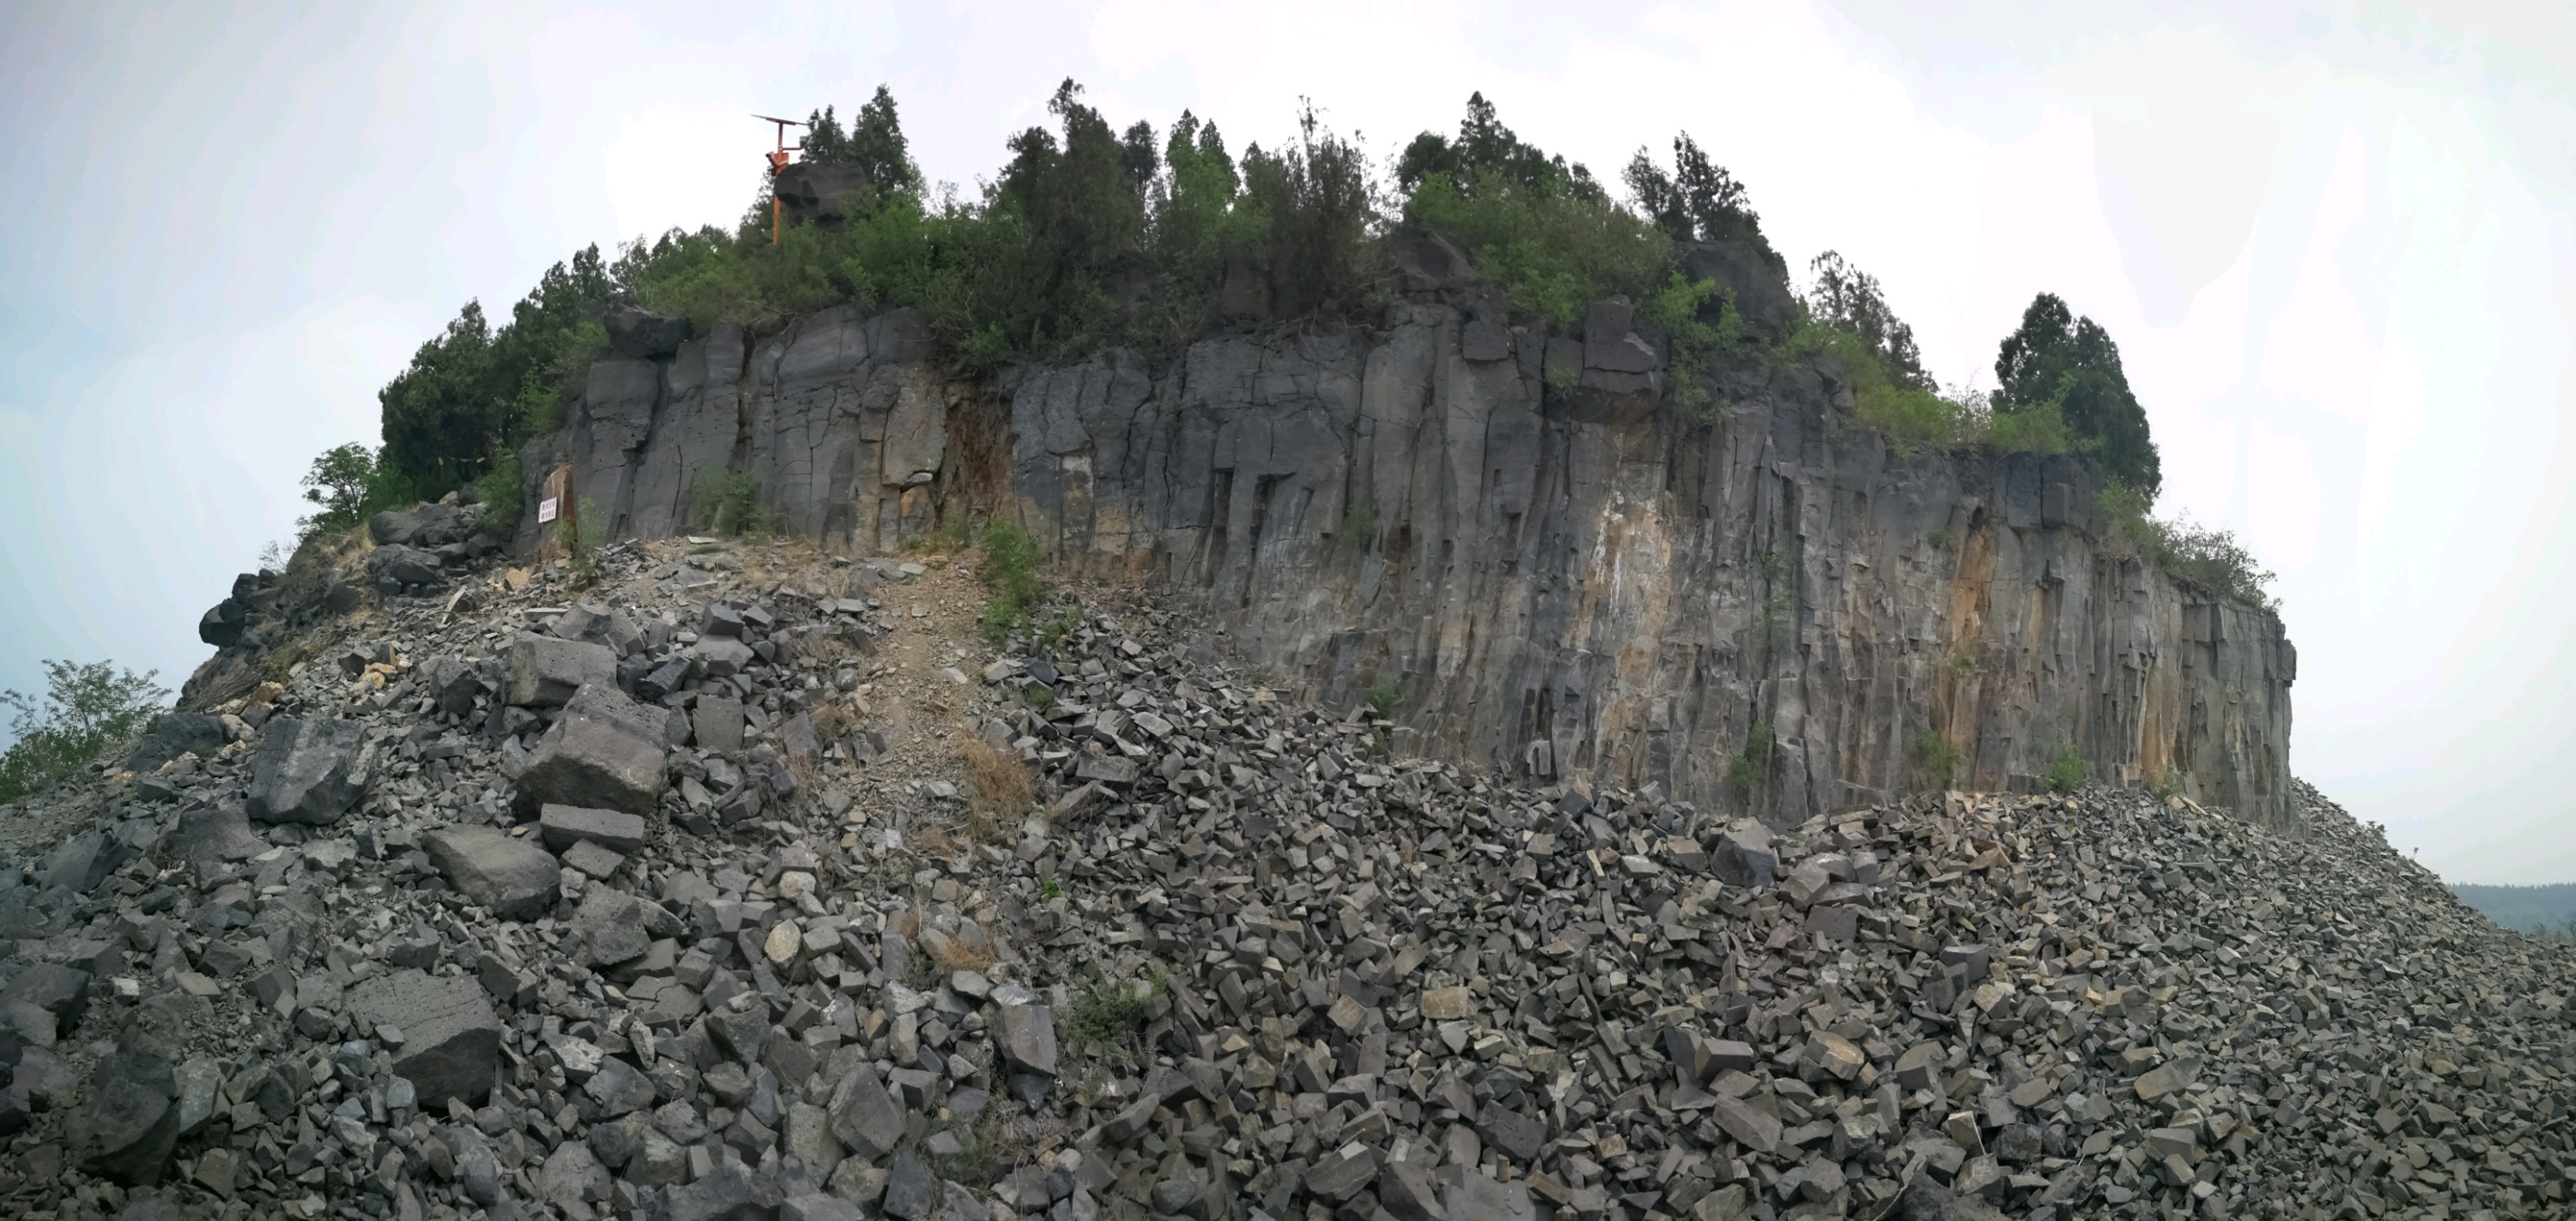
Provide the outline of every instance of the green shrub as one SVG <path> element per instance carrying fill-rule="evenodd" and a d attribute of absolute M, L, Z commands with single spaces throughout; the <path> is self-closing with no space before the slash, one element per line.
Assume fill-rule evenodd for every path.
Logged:
<path fill-rule="evenodd" d="M 1728 772 L 1728 781 L 1738 794 L 1749 799 L 1769 782 L 1776 739 L 1771 724 L 1766 720 L 1758 720 L 1750 727 L 1744 751 L 1731 762 Z"/>
<path fill-rule="evenodd" d="M 1364 552 L 1374 545 L 1379 527 L 1375 514 L 1366 504 L 1354 502 L 1346 512 L 1339 529 L 1339 540 L 1354 551 Z"/>
<path fill-rule="evenodd" d="M 298 520 L 299 541 L 320 534 L 334 534 L 355 528 L 379 511 L 408 508 L 417 501 L 411 480 L 379 464 L 377 452 L 361 444 L 351 443 L 329 449 L 316 457 L 302 481 L 304 500 L 318 507 L 316 512 Z"/>
<path fill-rule="evenodd" d="M 1488 169 L 1463 189 L 1447 177 L 1427 178 L 1404 205 L 1405 220 L 1450 236 L 1475 260 L 1480 271 L 1501 285 L 1518 312 L 1568 329 L 1579 325 L 1593 302 L 1616 294 L 1639 300 L 1661 283 L 1670 258 L 1671 241 L 1652 225 L 1604 197 L 1585 195 L 1561 180 L 1522 184 Z"/>
<path fill-rule="evenodd" d="M 1732 299 L 1709 281 L 1692 281 L 1677 271 L 1669 273 L 1664 286 L 1645 296 L 1638 312 L 1663 330 L 1669 348 L 1666 399 L 1687 411 L 1705 407 L 1712 398 L 1706 378 L 1712 359 L 1737 353 L 1744 345 L 1741 320 Z M 1706 322 L 1707 304 L 1715 299 L 1717 321 Z"/>
<path fill-rule="evenodd" d="M 592 499 L 585 497 L 578 499 L 576 512 L 559 516 L 555 524 L 555 540 L 564 550 L 577 584 L 588 585 L 597 578 L 595 551 L 605 542 L 608 526 L 606 516 Z"/>
<path fill-rule="evenodd" d="M 1909 753 L 1915 766 L 1935 785 L 1946 785 L 1954 776 L 1963 759 L 1960 749 L 1948 739 L 1934 730 L 1927 728 L 1918 732 L 1912 740 Z"/>
<path fill-rule="evenodd" d="M 2073 793 L 2083 785 L 2090 776 L 2090 766 L 2070 743 L 2052 758 L 2046 778 L 2050 792 L 2061 794 Z"/>
<path fill-rule="evenodd" d="M 1079 997 L 1067 1015 L 1064 1028 L 1077 1047 L 1096 1048 L 1107 1046 L 1126 1030 L 1141 1022 L 1159 999 L 1169 991 L 1169 972 L 1159 964 L 1153 964 L 1143 980 L 1120 979 L 1096 985 Z"/>
<path fill-rule="evenodd" d="M 1399 685 L 1393 676 L 1384 676 L 1373 682 L 1366 692 L 1365 701 L 1374 713 L 1381 718 L 1391 718 L 1400 696 Z"/>
<path fill-rule="evenodd" d="M 728 470 L 710 479 L 703 478 L 698 482 L 696 515 L 714 534 L 763 536 L 772 531 L 776 525 L 774 513 L 761 503 L 759 486 L 748 472 Z"/>
<path fill-rule="evenodd" d="M 2153 496 L 2161 484 L 2160 455 L 2151 438 L 2148 421 L 2125 377 L 2117 347 L 2102 327 L 2088 318 L 2075 317 L 2060 297 L 2040 292 L 2026 310 L 2019 328 L 2001 342 L 1995 365 L 1998 386 L 1993 399 L 1996 414 L 2009 417 L 2044 407 L 2060 417 L 2068 437 L 2099 459 L 2112 476 Z"/>
<path fill-rule="evenodd" d="M 2151 516 L 2149 495 L 2116 480 L 2106 483 L 2095 500 L 2104 521 L 2104 539 L 2116 547 L 2149 560 L 2179 583 L 2267 610 L 2278 610 L 2278 604 L 2267 588 L 2275 578 L 2229 530 L 2199 526 L 2187 518 L 2168 522 Z"/>
<path fill-rule="evenodd" d="M 986 635 L 996 646 L 1004 642 L 1012 631 L 1028 627 L 1030 612 L 1044 601 L 1048 590 L 1037 574 L 1039 555 L 1036 542 L 1027 532 L 1014 524 L 997 521 L 985 527 L 980 540 L 983 559 L 977 573 L 991 595 L 981 622 Z"/>
<path fill-rule="evenodd" d="M 477 499 L 485 506 L 482 530 L 488 535 L 506 539 L 514 530 L 524 511 L 524 474 L 520 459 L 513 455 L 502 460 L 477 480 L 474 486 Z"/>
<path fill-rule="evenodd" d="M 12 709 L 15 740 L 0 757 L 0 802 L 13 801 L 76 772 L 106 749 L 148 726 L 170 693 L 155 684 L 156 670 L 139 675 L 106 662 L 90 663 L 44 660 L 49 685 L 42 698 L 13 690 L 0 693 L 0 704 Z"/>

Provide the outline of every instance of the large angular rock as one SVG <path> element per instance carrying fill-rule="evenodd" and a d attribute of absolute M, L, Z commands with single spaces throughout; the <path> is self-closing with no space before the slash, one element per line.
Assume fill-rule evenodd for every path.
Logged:
<path fill-rule="evenodd" d="M 268 722 L 253 762 L 245 809 L 252 820 L 326 825 L 335 822 L 363 795 L 365 783 L 358 757 L 363 728 L 355 721 L 277 717 Z"/>
<path fill-rule="evenodd" d="M 249 609 L 236 600 L 227 599 L 206 611 L 201 618 L 198 629 L 201 642 L 220 649 L 230 647 L 239 642 L 248 630 Z"/>
<path fill-rule="evenodd" d="M 40 877 L 47 887 L 66 887 L 81 894 L 88 894 L 134 854 L 129 846 L 108 836 L 104 831 L 93 829 L 65 841 L 48 854 Z"/>
<path fill-rule="evenodd" d="M 728 755 L 741 749 L 746 728 L 743 704 L 737 700 L 713 697 L 700 697 L 692 710 L 691 717 L 696 744 L 700 749 Z"/>
<path fill-rule="evenodd" d="M 512 640 L 506 659 L 504 698 L 510 705 L 543 707 L 567 704 L 585 685 L 600 684 L 613 687 L 616 680 L 616 654 L 604 645 L 586 641 L 523 633 Z"/>
<path fill-rule="evenodd" d="M 401 970 L 354 984 L 343 997 L 347 1010 L 380 1029 L 389 1025 L 401 1031 L 403 1042 L 393 1050 L 393 1073 L 410 1081 L 423 1109 L 437 1111 L 452 1097 L 477 1106 L 491 1094 L 500 1049 L 501 1023 L 482 988 L 469 978 L 436 977 L 419 970 Z"/>
<path fill-rule="evenodd" d="M 605 968 L 633 960 L 649 951 L 652 940 L 642 900 L 602 885 L 590 887 L 572 921 L 572 926 L 586 935 L 587 953 L 586 965 Z"/>
<path fill-rule="evenodd" d="M 539 1195 L 548 1202 L 569 1213 L 589 1202 L 607 1198 L 612 1182 L 610 1174 L 586 1144 L 565 1140 L 546 1158 L 537 1177 Z"/>
<path fill-rule="evenodd" d="M 872 1066 L 864 1064 L 854 1067 L 835 1088 L 828 1107 L 831 1129 L 844 1145 L 870 1158 L 880 1158 L 893 1151 L 905 1131 L 907 1114 L 885 1087 Z"/>
<path fill-rule="evenodd" d="M 203 758 L 211 758 L 226 745 L 227 738 L 219 719 L 206 713 L 182 710 L 163 714 L 130 754 L 126 766 L 136 772 L 150 772 L 186 753 L 194 753 Z"/>
<path fill-rule="evenodd" d="M 1011 1063 L 1025 1071 L 1054 1077 L 1057 1070 L 1058 1045 L 1051 1011 L 1045 1006 L 1029 1004 L 1007 1004 L 1002 1006 L 998 1047 Z"/>
<path fill-rule="evenodd" d="M 454 716 L 465 716 L 473 711 L 476 698 L 486 690 L 481 674 L 474 666 L 455 658 L 442 658 L 431 663 L 426 669 L 427 690 L 441 712 Z"/>
<path fill-rule="evenodd" d="M 175 1075 L 169 1062 L 149 1056 L 118 1051 L 101 1059 L 91 1074 L 80 1102 L 67 1121 L 66 1132 L 83 1171 L 129 1187 L 157 1183 L 178 1140 L 180 1123 Z"/>
<path fill-rule="evenodd" d="M 889 1176 L 880 1208 L 886 1215 L 905 1221 L 930 1221 L 941 1194 L 939 1181 L 909 1150 L 897 1157 L 889 1168 Z"/>
<path fill-rule="evenodd" d="M 669 1192 L 667 1214 L 671 1221 L 739 1221 L 753 1202 L 752 1181 L 739 1162 L 721 1161 L 705 1176 Z"/>
<path fill-rule="evenodd" d="M 39 1014 L 51 1024 L 41 1029 L 23 1032 L 50 1046 L 52 1039 L 77 1024 L 86 1007 L 92 975 L 57 963 L 34 963 L 19 969 L 0 990 L 0 1011 L 23 1007 L 28 1012 Z M 0 1012 L 0 1030 L 15 1025 Z"/>
<path fill-rule="evenodd" d="M 650 814 L 665 786 L 667 711 L 637 703 L 609 684 L 594 682 L 583 687 L 566 704 L 556 724 L 546 734 L 518 779 L 515 807 L 522 817 L 538 814 L 546 804 L 616 810 L 635 815 Z"/>
<path fill-rule="evenodd" d="M 486 826 L 453 825 L 435 830 L 422 839 L 424 851 L 454 889 L 505 919 L 528 920 L 543 914 L 555 901 L 560 883 L 560 866 L 553 856 L 529 841 Z"/>

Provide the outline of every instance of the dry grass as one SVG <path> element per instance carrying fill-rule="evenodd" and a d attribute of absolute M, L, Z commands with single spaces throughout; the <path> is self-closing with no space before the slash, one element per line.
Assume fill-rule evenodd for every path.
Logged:
<path fill-rule="evenodd" d="M 950 972 L 963 971 L 983 972 L 994 966 L 998 958 L 990 943 L 982 947 L 970 946 L 962 937 L 933 930 L 926 930 L 916 939 L 924 951 L 942 970 Z"/>
<path fill-rule="evenodd" d="M 956 855 L 958 846 L 950 833 L 952 828 L 943 824 L 923 823 L 913 827 L 909 833 L 914 848 L 917 852 L 945 859 Z"/>
<path fill-rule="evenodd" d="M 1015 754 L 994 746 L 979 736 L 969 736 L 960 744 L 959 759 L 965 774 L 971 807 L 976 814 L 999 821 L 1023 813 L 1036 800 L 1035 786 L 1028 769 Z"/>
<path fill-rule="evenodd" d="M 810 715 L 819 740 L 826 745 L 840 741 L 858 727 L 859 722 L 855 711 L 845 702 L 837 698 L 826 700 Z"/>

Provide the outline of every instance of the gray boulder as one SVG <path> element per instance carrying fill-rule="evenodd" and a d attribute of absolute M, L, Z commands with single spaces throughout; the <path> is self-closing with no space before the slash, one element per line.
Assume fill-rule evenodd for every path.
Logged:
<path fill-rule="evenodd" d="M 425 676 L 429 693 L 441 712 L 457 717 L 473 712 L 475 699 L 486 690 L 482 677 L 474 666 L 455 658 L 441 658 L 431 663 Z"/>
<path fill-rule="evenodd" d="M 752 1181 L 738 1161 L 718 1161 L 710 1173 L 684 1186 L 674 1188 L 668 1193 L 667 1204 L 669 1221 L 731 1221 L 745 1215 L 752 1205 Z"/>
<path fill-rule="evenodd" d="M 63 842 L 47 856 L 41 878 L 47 887 L 66 887 L 83 895 L 95 890 L 101 882 L 135 854 L 131 848 L 119 840 L 111 839 L 101 830 L 93 829 Z"/>
<path fill-rule="evenodd" d="M 40 1015 L 50 1023 L 21 1033 L 33 1036 L 36 1043 L 49 1046 L 55 1037 L 77 1024 L 85 1008 L 91 974 L 55 963 L 36 963 L 20 969 L 0 991 L 0 1010 L 19 1010 Z M 5 1029 L 10 1023 L 0 1022 L 0 1029 Z"/>
<path fill-rule="evenodd" d="M 594 886 L 588 891 L 572 921 L 573 929 L 582 933 L 587 946 L 587 965 L 606 968 L 637 959 L 649 951 L 652 942 L 641 900 L 605 886 Z"/>
<path fill-rule="evenodd" d="M 277 717 L 266 724 L 252 767 L 245 811 L 251 819 L 268 822 L 297 822 L 318 825 L 334 823 L 364 794 L 365 782 L 357 757 L 363 730 L 355 721 Z"/>
<path fill-rule="evenodd" d="M 567 1213 L 584 1209 L 585 1202 L 607 1199 L 612 1178 L 586 1144 L 565 1140 L 546 1158 L 537 1177 L 539 1196 Z"/>
<path fill-rule="evenodd" d="M 518 779 L 515 806 L 522 818 L 539 813 L 546 804 L 617 810 L 640 816 L 652 812 L 665 785 L 666 746 L 670 715 L 666 710 L 637 703 L 608 683 L 594 682 L 583 686 L 566 704 L 556 724 L 548 730 Z"/>
<path fill-rule="evenodd" d="M 534 844 L 487 826 L 453 825 L 436 829 L 422 839 L 424 851 L 454 889 L 505 919 L 528 920 L 543 914 L 556 901 L 561 871 L 555 858 Z"/>
<path fill-rule="evenodd" d="M 86 1091 L 66 1122 L 66 1131 L 83 1171 L 129 1187 L 157 1183 L 178 1140 L 180 1122 L 175 1076 L 170 1063 L 153 1056 L 117 1051 L 101 1059 L 91 1074 Z"/>
<path fill-rule="evenodd" d="M 183 754 L 193 752 L 204 758 L 211 757 L 226 744 L 227 739 L 219 720 L 210 714 L 191 711 L 174 711 L 161 716 L 128 758 L 127 767 L 138 772 L 153 771 Z"/>
<path fill-rule="evenodd" d="M 398 544 L 379 547 L 367 554 L 365 567 L 370 578 L 380 589 L 397 590 L 403 586 L 437 584 L 443 577 L 441 562 L 435 553 L 417 548 Z"/>
<path fill-rule="evenodd" d="M 447 1099 L 456 1098 L 470 1105 L 481 1104 L 491 1093 L 500 1050 L 501 1024 L 482 988 L 468 977 L 436 977 L 419 970 L 401 970 L 352 985 L 344 999 L 349 1013 L 362 1017 L 379 1030 L 390 1025 L 404 1036 L 392 1054 L 394 1074 L 411 1082 L 423 1110 L 443 1111 Z"/>
<path fill-rule="evenodd" d="M 229 647 L 239 641 L 247 630 L 248 608 L 238 601 L 227 599 L 208 610 L 200 620 L 199 631 L 201 642 L 219 648 Z"/>
<path fill-rule="evenodd" d="M 615 684 L 617 655 L 601 644 L 523 633 L 513 640 L 506 658 L 505 700 L 513 706 L 553 706 L 565 704 L 587 684 Z"/>

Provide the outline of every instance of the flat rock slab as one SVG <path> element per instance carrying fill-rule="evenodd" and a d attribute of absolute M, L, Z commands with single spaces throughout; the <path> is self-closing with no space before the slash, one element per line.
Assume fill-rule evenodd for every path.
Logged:
<path fill-rule="evenodd" d="M 423 849 L 454 889 L 505 919 L 528 920 L 543 914 L 557 899 L 561 870 L 554 857 L 532 842 L 485 826 L 457 825 L 436 829 L 423 839 Z"/>
<path fill-rule="evenodd" d="M 268 722 L 253 762 L 245 810 L 250 819 L 269 822 L 293 822 L 320 825 L 334 823 L 364 793 L 364 780 L 357 773 L 357 754 L 363 731 L 358 722 L 277 717 Z"/>
<path fill-rule="evenodd" d="M 443 1109 L 447 1099 L 455 1098 L 476 1106 L 490 1096 L 500 1049 L 501 1023 L 483 989 L 472 979 L 433 976 L 418 970 L 404 970 L 360 982 L 346 993 L 346 1008 L 379 1029 L 390 1025 L 401 1032 L 404 1041 L 393 1050 L 393 1072 L 410 1081 L 424 1109 Z"/>
<path fill-rule="evenodd" d="M 595 843 L 621 855 L 632 855 L 644 845 L 648 826 L 641 816 L 614 810 L 549 804 L 542 807 L 539 822 L 545 845 L 560 852 L 579 842 Z"/>

